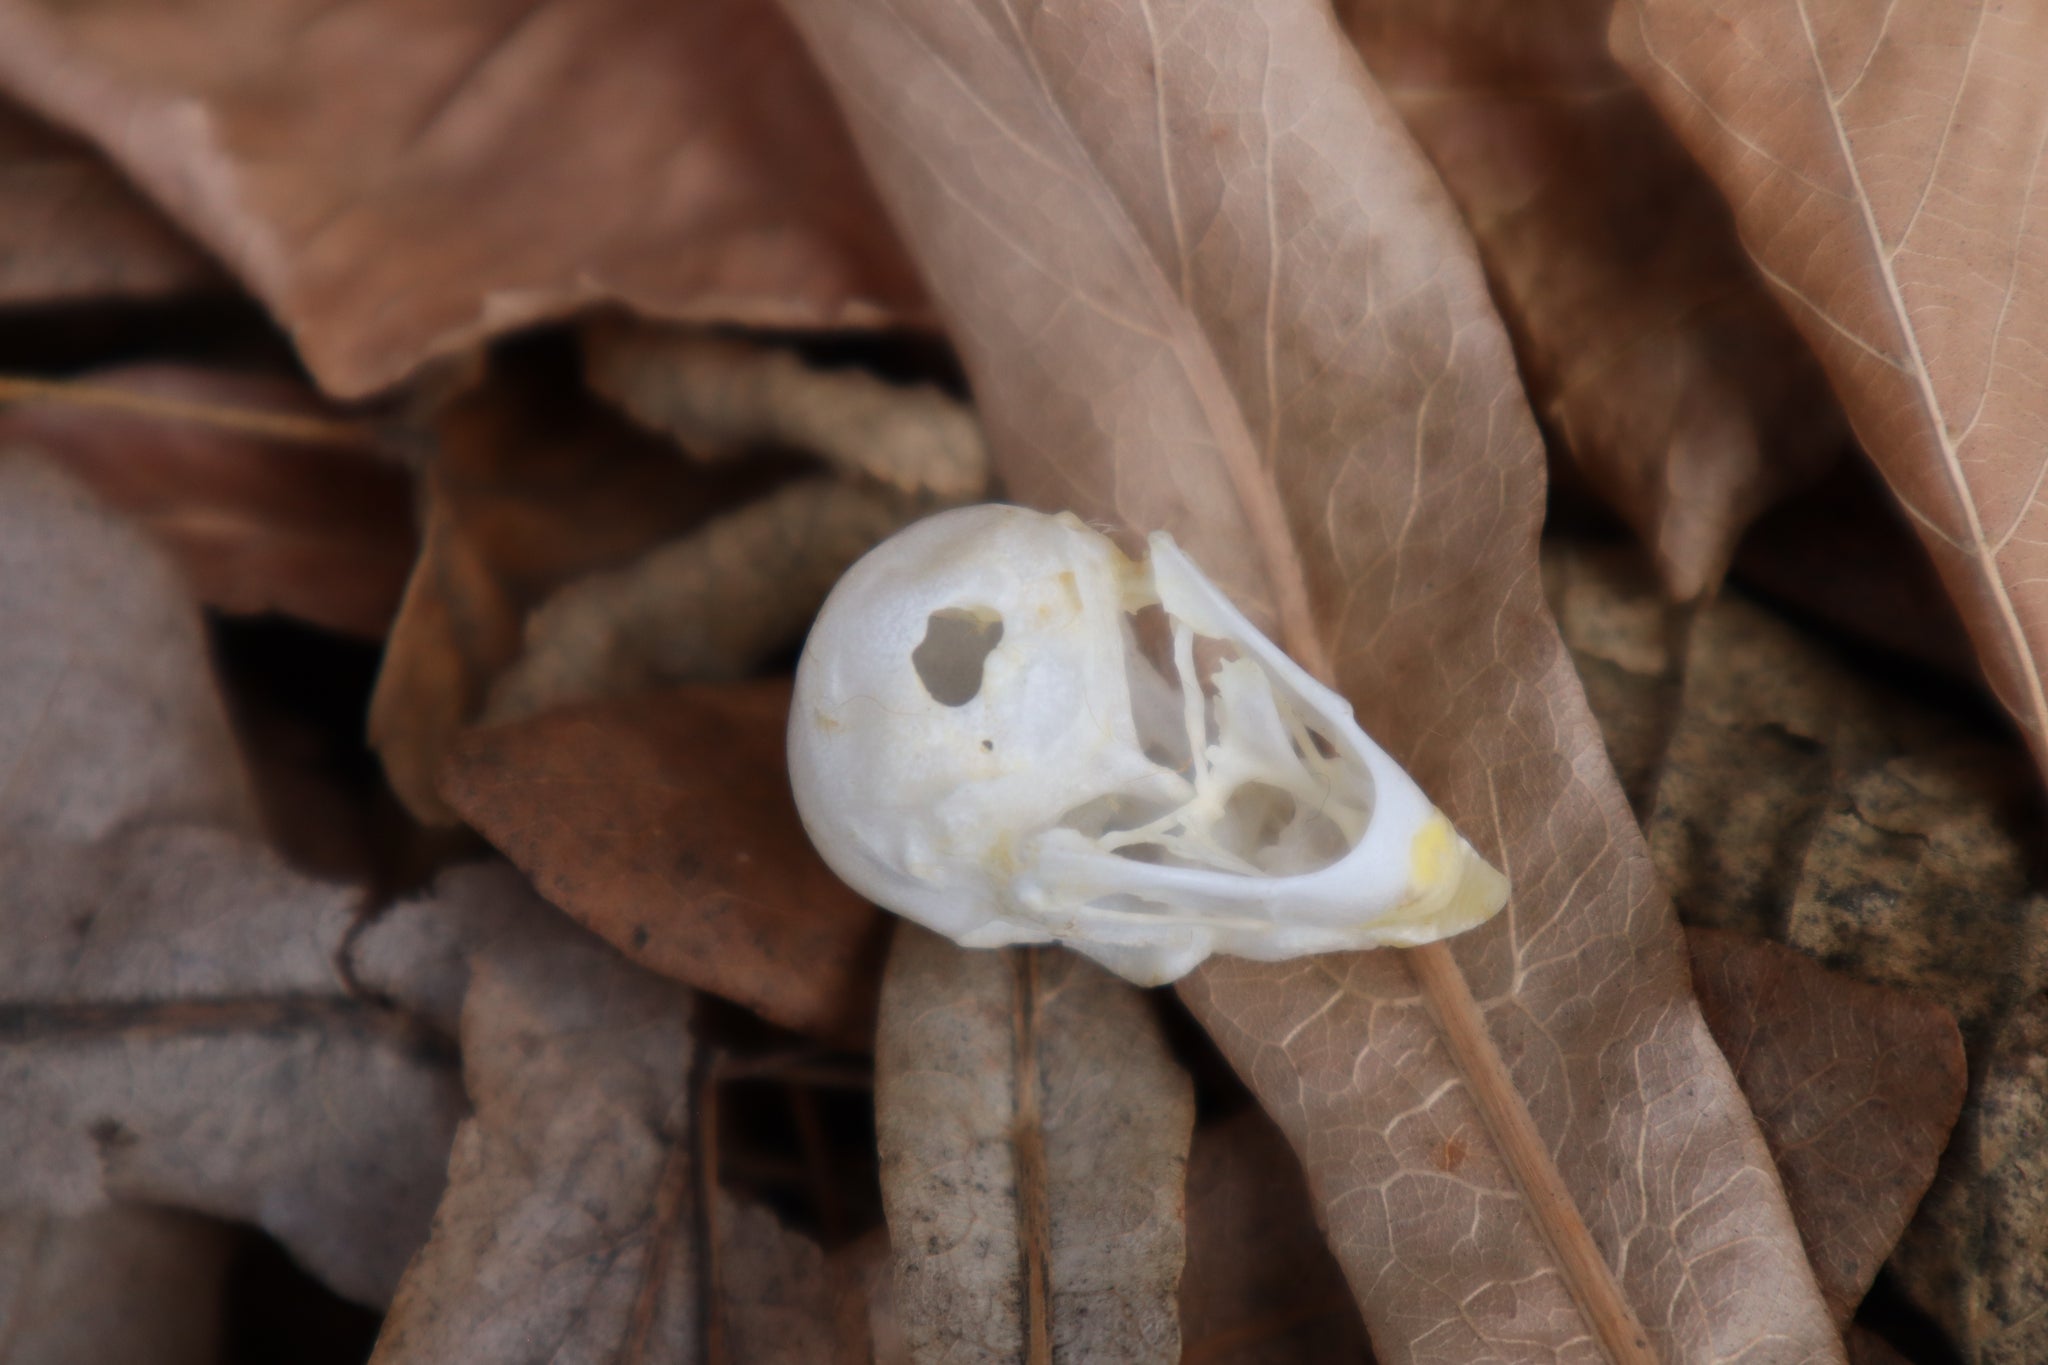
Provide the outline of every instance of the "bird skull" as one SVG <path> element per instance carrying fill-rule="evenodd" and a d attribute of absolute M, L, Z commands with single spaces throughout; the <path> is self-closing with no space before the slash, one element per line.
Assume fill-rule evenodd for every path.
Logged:
<path fill-rule="evenodd" d="M 1404 772 L 1355 724 L 1348 703 L 1305 673 L 1249 623 L 1163 532 L 1152 535 L 1148 559 L 1135 562 L 1077 518 L 991 504 L 949 511 L 912 525 L 868 553 L 839 581 L 819 614 L 797 671 L 788 755 L 797 805 L 812 841 L 835 872 L 862 894 L 970 947 L 1059 940 L 1140 985 L 1173 981 L 1215 951 L 1268 960 L 1341 949 L 1425 943 L 1473 927 L 1502 908 L 1509 889 Z"/>

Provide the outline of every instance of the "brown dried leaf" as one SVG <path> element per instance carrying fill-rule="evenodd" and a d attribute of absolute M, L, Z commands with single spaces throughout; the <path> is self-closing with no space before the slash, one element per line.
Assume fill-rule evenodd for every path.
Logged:
<path fill-rule="evenodd" d="M 1691 998 L 1681 943 L 1537 588 L 1535 537 L 1543 503 L 1541 453 L 1483 280 L 1442 191 L 1324 12 L 1289 0 L 1039 10 L 1027 23 L 997 6 L 790 0 L 962 345 L 1000 476 L 1020 498 L 1140 530 L 1165 528 L 1306 666 L 1338 681 L 1368 727 L 1517 884 L 1508 912 L 1449 947 L 1267 965 L 1219 960 L 1182 990 L 1299 1150 L 1383 1359 L 1469 1361 L 1499 1348 L 1566 1358 L 1730 1360 L 1769 1338 L 1777 1360 L 1839 1360 L 1841 1351 L 1760 1135 Z M 1468 1154 L 1454 1178 L 1437 1163 L 1453 1142 Z"/>
<path fill-rule="evenodd" d="M 400 607 L 371 706 L 368 730 L 394 789 L 415 815 L 432 824 L 456 819 L 434 789 L 441 760 L 461 729 L 478 715 L 491 680 L 518 656 L 524 614 L 552 591 L 582 574 L 623 564 L 747 494 L 764 479 L 759 472 L 710 473 L 689 468 L 669 445 L 589 400 L 544 351 L 502 357 L 485 383 L 455 400 L 440 419 L 440 449 L 422 476 L 422 552 Z"/>
<path fill-rule="evenodd" d="M 356 915 L 353 892 L 300 878 L 249 835 L 256 824 L 234 745 L 211 681 L 197 612 L 151 547 L 58 474 L 22 457 L 0 458 L 0 718 L 0 886 L 6 886 L 11 945 L 0 961 L 0 1205 L 77 1213 L 116 1199 L 161 1202 L 261 1224 L 339 1292 L 372 1304 L 385 1298 L 426 1227 L 462 1098 L 428 1026 L 409 1010 L 352 993 L 338 961 Z"/>
<path fill-rule="evenodd" d="M 0 1362 L 11 1365 L 212 1365 L 221 1359 L 223 1296 L 235 1236 L 225 1225 L 168 1210 L 117 1206 L 69 1219 L 31 1212 L 0 1217 Z"/>
<path fill-rule="evenodd" d="M 217 268 L 133 190 L 96 150 L 0 101 L 0 219 L 0 304 L 10 307 L 102 298 L 160 296 L 215 284 L 219 278 Z"/>
<path fill-rule="evenodd" d="M 671 691 L 469 732 L 458 745 L 445 772 L 443 790 L 455 809 L 531 876 L 542 893 L 641 965 L 738 1002 L 788 1027 L 864 1046 L 869 1035 L 884 929 L 877 912 L 830 873 L 804 836 L 788 786 L 783 748 L 790 684 L 772 681 Z"/>
<path fill-rule="evenodd" d="M 2030 1016 L 2048 983 L 2048 904 L 2034 851 L 2040 816 L 2032 771 L 2014 747 L 1988 744 L 1939 711 L 1878 685 L 1796 629 L 1730 591 L 1695 621 L 1682 663 L 1683 701 L 1647 820 L 1652 853 L 1688 919 L 1767 933 L 1864 979 L 1920 991 L 1954 1011 L 1973 1057 L 1973 1088 L 1939 1174 L 1891 1262 L 1897 1282 L 1944 1325 L 1971 1359 L 2026 1361 L 2048 1353 L 2048 1216 L 2037 1197 L 2048 1177 L 2036 1134 L 2048 1119 L 2048 1073 L 2033 1065 L 2041 1025 Z M 1609 565 L 1606 590 L 1611 600 L 1654 602 L 1657 588 L 1641 573 L 1632 583 Z M 1590 637 L 1613 667 L 1631 651 L 1610 647 L 1621 629 Z M 1559 613 L 1569 626 L 1595 615 L 1590 598 Z"/>
<path fill-rule="evenodd" d="M 901 497 L 829 478 L 799 479 L 639 558 L 625 567 L 576 579 L 551 595 L 526 618 L 523 652 L 490 689 L 484 722 L 512 722 L 561 705 L 625 696 L 677 683 L 731 680 L 756 672 L 799 641 L 833 584 L 862 554 L 917 515 L 917 508 Z"/>
<path fill-rule="evenodd" d="M 1347 0 L 1339 8 L 1366 61 L 1435 165 L 1472 229 L 1533 401 L 1592 485 L 1637 529 L 1672 596 L 1685 601 L 1717 585 L 1745 525 L 1779 497 L 1810 480 L 1844 451 L 1847 430 L 1817 364 L 1744 257 L 1717 192 L 1608 54 L 1605 33 L 1610 0 L 1503 5 L 1487 0 L 1416 4 L 1411 0 Z"/>
<path fill-rule="evenodd" d="M 838 1313 L 820 1249 L 761 1209 L 718 1190 L 716 1218 L 701 1218 L 705 1189 L 714 1180 L 697 1130 L 690 1086 L 696 1067 L 689 991 L 632 966 L 558 916 L 499 865 L 449 873 L 434 894 L 399 911 L 441 941 L 423 954 L 373 947 L 363 958 L 398 970 L 428 959 L 442 1004 L 459 991 L 465 1081 L 475 1109 L 457 1133 L 448 1186 L 428 1243 L 406 1274 L 373 1358 L 380 1365 L 412 1361 L 545 1361 L 690 1362 L 721 1357 L 701 1348 L 716 1330 L 733 1360 L 775 1365 L 817 1365 L 830 1360 Z M 716 1329 L 703 1319 L 704 1287 L 709 1282 Z M 717 1237 L 717 1256 L 705 1255 L 703 1227 Z"/>
<path fill-rule="evenodd" d="M 1324 1240 L 1301 1168 L 1278 1128 L 1255 1109 L 1196 1132 L 1189 1156 L 1187 1190 L 1187 1261 L 1180 1288 L 1181 1365 L 1288 1365 L 1304 1361 L 1371 1361 L 1370 1346 L 1340 1268 Z"/>
<path fill-rule="evenodd" d="M 292 334 L 325 389 L 352 398 L 395 383 L 430 357 L 460 352 L 489 336 L 611 299 L 658 317 L 798 326 L 870 323 L 918 313 L 920 291 L 856 167 L 837 119 L 785 23 L 765 0 L 721 0 L 678 6 L 635 0 L 558 0 L 538 6 L 499 0 L 450 11 L 382 0 L 335 15 L 317 0 L 219 0 L 169 11 L 141 0 L 85 8 L 15 0 L 0 10 L 0 84 L 95 141 L 193 235 L 210 246 Z"/>
<path fill-rule="evenodd" d="M 369 450 L 268 438 L 193 422 L 95 407 L 30 402 L 0 412 L 0 444 L 29 444 L 85 482 L 103 501 L 142 525 L 170 552 L 201 602 L 231 614 L 284 613 L 342 633 L 380 641 L 388 629 L 416 554 L 409 479 L 403 470 Z M 263 414 L 316 417 L 328 415 L 316 395 L 292 380 L 166 365 L 129 367 L 89 377 L 91 383 L 126 394 Z"/>
<path fill-rule="evenodd" d="M 1838 1323 L 1845 1327 L 1926 1191 L 1963 1103 L 1966 1078 L 1962 1041 L 1949 1011 L 1921 996 L 1855 981 L 1788 948 L 1722 931 L 1695 928 L 1687 936 L 1703 1013 L 1750 1101 L 1773 1152 L 1818 1279 Z"/>
<path fill-rule="evenodd" d="M 583 329 L 586 376 L 593 389 L 650 429 L 667 432 L 700 459 L 729 457 L 756 445 L 780 445 L 807 451 L 848 472 L 909 493 L 930 493 L 944 500 L 967 501 L 982 493 L 988 480 L 987 455 L 971 408 L 931 384 L 897 385 L 858 368 L 814 366 L 791 348 L 735 336 L 606 318 Z"/>
<path fill-rule="evenodd" d="M 896 1305 L 913 1360 L 1175 1362 L 1181 1350 L 1174 1296 L 1185 1254 L 1182 1195 L 1193 1114 L 1192 1085 L 1170 1054 L 1146 995 L 1077 956 L 1055 949 L 966 950 L 909 923 L 900 924 L 885 979 L 876 1058 L 876 1114 L 885 1205 L 896 1259 Z"/>
<path fill-rule="evenodd" d="M 1884 7 L 1763 0 L 1639 0 L 1616 8 L 1611 35 L 1615 48 L 1735 207 L 1742 238 L 1828 370 L 1858 435 L 1915 523 L 1969 627 L 1991 685 L 2025 731 L 2038 763 L 2048 766 L 2048 565 L 2041 489 L 2048 452 L 2048 235 L 2039 226 L 2048 190 L 2048 87 L 2038 79 L 2041 52 L 2048 51 L 2048 7 L 1919 0 Z"/>
<path fill-rule="evenodd" d="M 475 952 L 461 1013 L 464 1079 L 476 1112 L 457 1130 L 447 1189 L 429 1240 L 400 1286 L 372 1360 L 378 1365 L 399 1362 L 682 1359 L 698 1337 L 688 1085 L 693 1052 L 686 990 L 633 968 L 564 923 L 559 932 L 508 934 Z M 503 894 L 531 896 L 497 879 Z"/>

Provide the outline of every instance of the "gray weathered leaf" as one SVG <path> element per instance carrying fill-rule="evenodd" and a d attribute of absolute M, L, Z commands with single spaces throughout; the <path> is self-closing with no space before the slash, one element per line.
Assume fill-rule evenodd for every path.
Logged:
<path fill-rule="evenodd" d="M 1168 1051 L 1146 995 L 1075 955 L 1056 950 L 969 951 L 910 924 L 902 924 L 885 975 L 877 1057 L 877 1116 L 884 1198 L 896 1260 L 896 1302 L 913 1361 L 1176 1361 L 1180 1350 L 1175 1296 L 1184 1257 L 1182 1196 L 1193 1113 L 1192 1085 Z"/>
<path fill-rule="evenodd" d="M 16 454 L 0 458 L 0 741 L 0 886 L 7 887 L 10 946 L 0 963 L 0 1206 L 81 1213 L 114 1199 L 161 1202 L 262 1225 L 340 1292 L 371 1304 L 385 1299 L 427 1226 L 462 1099 L 440 1041 L 421 1016 L 353 991 L 339 960 L 357 911 L 354 892 L 303 878 L 248 833 L 256 825 L 236 750 L 211 679 L 197 612 L 168 566 L 141 538 L 52 471 Z"/>

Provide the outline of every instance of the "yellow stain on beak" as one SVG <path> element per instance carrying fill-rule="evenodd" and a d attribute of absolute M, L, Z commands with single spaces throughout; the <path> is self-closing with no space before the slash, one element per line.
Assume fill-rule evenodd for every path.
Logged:
<path fill-rule="evenodd" d="M 1440 812 L 1433 812 L 1412 839 L 1410 850 L 1410 900 L 1372 926 L 1387 942 L 1410 946 L 1433 941 L 1465 931 L 1494 916 L 1506 903 L 1510 891 L 1507 878 L 1478 855 Z"/>

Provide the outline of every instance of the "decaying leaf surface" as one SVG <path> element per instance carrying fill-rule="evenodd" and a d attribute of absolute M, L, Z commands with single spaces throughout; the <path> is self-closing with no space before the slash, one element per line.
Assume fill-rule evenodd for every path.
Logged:
<path fill-rule="evenodd" d="M 221 1358 L 223 1291 L 236 1235 L 226 1226 L 186 1214 L 144 1207 L 110 1207 L 70 1219 L 37 1212 L 0 1216 L 0 1360 L 10 1365 L 95 1365 L 112 1360 L 142 1365 L 213 1365 Z"/>
<path fill-rule="evenodd" d="M 427 12 L 387 0 L 334 16 L 313 0 L 220 0 L 170 13 L 146 2 L 79 8 L 24 0 L 0 10 L 0 83 L 20 99 L 95 140 L 185 228 L 213 249 L 291 333 L 325 389 L 355 398 L 405 377 L 423 360 L 597 301 L 615 300 L 657 316 L 797 327 L 880 321 L 917 312 L 920 292 L 846 145 L 844 133 L 786 24 L 764 0 L 727 0 L 677 7 L 637 0 L 557 0 L 537 7 L 505 1 Z"/>
<path fill-rule="evenodd" d="M 796 480 L 618 569 L 586 575 L 554 592 L 527 617 L 522 651 L 491 688 L 483 719 L 489 723 L 515 720 L 566 704 L 626 696 L 677 683 L 731 680 L 755 673 L 798 643 L 834 583 L 860 556 L 917 515 L 917 506 L 901 496 L 827 477 Z"/>
<path fill-rule="evenodd" d="M 146 541 L 45 465 L 13 455 L 0 460 L 0 742 L 0 885 L 6 886 L 11 949 L 0 962 L 0 1205 L 78 1214 L 114 1199 L 168 1203 L 263 1226 L 339 1292 L 369 1303 L 384 1300 L 428 1223 L 462 1096 L 429 1028 L 403 1008 L 350 993 L 337 960 L 356 913 L 353 891 L 300 878 L 250 835 L 256 825 L 236 750 L 211 679 L 197 612 Z"/>
<path fill-rule="evenodd" d="M 1972 1056 L 1971 1090 L 1938 1176 L 1892 1260 L 1895 1281 L 1940 1321 L 1971 1360 L 2023 1361 L 2048 1353 L 2048 1221 L 2039 1199 L 2048 1171 L 2036 1134 L 2048 1115 L 2048 1076 L 2038 1067 L 2039 995 L 2048 980 L 2048 904 L 2034 851 L 2040 815 L 2033 774 L 2015 747 L 1990 743 L 1943 712 L 1889 690 L 1784 621 L 1730 591 L 1702 613 L 1657 688 L 1681 678 L 1667 752 L 1623 761 L 1658 773 L 1645 818 L 1653 855 L 1688 920 L 1769 934 L 1866 981 L 1918 990 L 1953 1011 Z M 1654 657 L 1637 628 L 1658 590 L 1639 568 L 1633 578 L 1610 558 L 1553 581 L 1574 584 L 1559 611 L 1580 657 L 1619 674 Z M 1629 742 L 1660 727 L 1630 723 L 1607 729 L 1610 740 Z"/>
<path fill-rule="evenodd" d="M 89 485 L 104 502 L 141 524 L 169 550 L 202 603 L 232 614 L 283 613 L 339 632 L 375 640 L 388 630 L 415 555 L 409 480 L 402 469 L 368 449 L 325 446 L 233 432 L 199 422 L 106 409 L 28 402 L 0 412 L 0 444 L 28 443 Z M 326 415 L 316 396 L 291 380 L 178 366 L 137 366 L 90 376 L 90 383 L 140 397 L 289 417 Z"/>
<path fill-rule="evenodd" d="M 1815 361 L 1746 260 L 1719 195 L 1607 52 L 1605 29 L 1611 0 L 1571 0 L 1504 6 L 1484 0 L 1418 4 L 1405 0 L 1348 0 L 1339 10 L 1372 71 L 1445 180 L 1477 242 L 1535 405 L 1592 484 L 1650 545 L 1669 593 L 1683 601 L 1716 586 L 1748 521 L 1843 453 L 1847 432 Z"/>
<path fill-rule="evenodd" d="M 2038 762 L 2048 767 L 2048 573 L 2043 572 L 2048 506 L 2040 497 L 2048 445 L 2048 239 L 2041 217 L 2048 204 L 2048 88 L 2037 77 L 2048 42 L 2048 9 L 1922 0 L 1881 8 L 1788 0 L 1630 0 L 1614 13 L 1612 44 L 1734 206 L 1743 240 L 1826 366 L 1857 434 L 1917 526 L 1966 621 L 1992 687 L 2023 728 Z"/>
<path fill-rule="evenodd" d="M 623 701 L 558 711 L 525 722 L 470 731 L 458 745 L 444 774 L 444 793 L 457 811 L 530 875 L 542 893 L 643 966 L 743 1004 L 781 1025 L 863 1045 L 873 1020 L 873 991 L 886 931 L 878 913 L 828 871 L 803 833 L 789 789 L 783 752 L 790 690 L 786 679 L 669 690 Z"/>
<path fill-rule="evenodd" d="M 838 1313 L 822 1250 L 764 1209 L 718 1190 L 716 1217 L 703 1217 L 706 1168 L 691 1098 L 696 1056 L 688 989 L 635 967 L 554 912 L 504 866 L 488 864 L 452 870 L 428 896 L 397 908 L 388 942 L 368 942 L 357 954 L 363 968 L 407 982 L 436 1011 L 459 1010 L 464 1079 L 475 1109 L 456 1134 L 447 1187 L 429 1241 L 407 1272 L 377 1347 L 374 1361 L 640 1362 L 712 1360 L 707 1303 L 731 1360 L 798 1365 L 832 1360 Z M 707 1228 L 719 1250 L 706 1255 Z"/>
<path fill-rule="evenodd" d="M 1846 1325 L 1924 1194 L 1963 1103 L 1966 1075 L 1962 1041 L 1951 1014 L 1929 999 L 1832 973 L 1800 952 L 1727 932 L 1697 929 L 1688 934 L 1694 976 L 1706 1018 L 1753 1106 L 1777 1162 L 1819 1281 L 1839 1324 Z"/>
<path fill-rule="evenodd" d="M 452 402 L 439 420 L 439 447 L 421 479 L 422 548 L 393 628 L 371 707 L 368 730 L 395 791 L 417 816 L 433 824 L 455 820 L 434 788 L 440 764 L 458 732 L 480 712 L 490 682 L 518 656 L 525 613 L 552 591 L 581 574 L 620 565 L 703 520 L 760 485 L 761 476 L 746 469 L 715 473 L 692 469 L 669 445 L 571 389 L 571 377 L 538 350 L 499 357 L 485 382 Z"/>
<path fill-rule="evenodd" d="M 792 5 L 963 348 L 999 474 L 1021 499 L 1142 530 L 1166 529 L 1300 660 L 1337 680 L 1365 724 L 1517 887 L 1507 913 L 1444 950 L 1206 966 L 1182 991 L 1298 1149 L 1382 1358 L 1407 1362 L 1529 1355 L 1729 1360 L 1767 1348 L 1776 1360 L 1839 1360 L 1841 1351 L 1760 1136 L 1692 1001 L 1680 939 L 1537 588 L 1535 538 L 1543 504 L 1541 454 L 1484 281 L 1440 188 L 1326 15 L 1309 4 L 1156 4 L 1111 14 L 1045 6 L 1025 19 L 997 7 L 796 1 Z M 1468 1153 L 1454 1175 L 1439 1160 L 1452 1142 Z"/>
<path fill-rule="evenodd" d="M 472 955 L 461 1015 L 464 1079 L 476 1112 L 457 1131 L 447 1188 L 430 1239 L 399 1288 L 373 1359 L 379 1363 L 484 1359 L 500 1361 L 685 1359 L 696 1338 L 695 1257 L 691 1248 L 692 1171 L 688 1098 L 692 1052 L 687 991 L 633 968 L 565 922 L 548 934 L 536 915 L 527 934 L 506 935 Z M 499 878 L 502 894 L 531 895 Z"/>
<path fill-rule="evenodd" d="M 860 369 L 811 365 L 793 348 L 707 331 L 604 318 L 582 332 L 586 376 L 594 389 L 649 428 L 667 432 L 698 457 L 722 457 L 765 443 L 806 450 L 848 472 L 906 492 L 965 502 L 982 492 L 988 477 L 986 451 L 974 414 L 966 404 L 930 384 L 897 385 Z"/>
<path fill-rule="evenodd" d="M 15 306 L 114 296 L 151 297 L 197 288 L 217 281 L 218 270 L 130 187 L 97 151 L 0 101 L 0 200 L 8 209 L 0 218 L 0 303 Z"/>
<path fill-rule="evenodd" d="M 1193 1114 L 1192 1085 L 1168 1050 L 1145 994 L 1075 955 L 1054 949 L 965 950 L 915 925 L 899 924 L 884 983 L 876 1059 L 876 1115 L 885 1205 L 896 1262 L 896 1304 L 912 1361 L 1177 1361 L 1181 1350 L 1175 1296 L 1185 1252 L 1182 1199 Z"/>
<path fill-rule="evenodd" d="M 1340 1269 L 1324 1241 L 1301 1169 L 1283 1135 L 1262 1113 L 1250 1110 L 1196 1132 L 1189 1155 L 1187 1189 L 1187 1258 L 1179 1292 L 1184 1365 L 1284 1365 L 1307 1361 L 1364 1361 L 1372 1358 L 1365 1331 Z"/>

